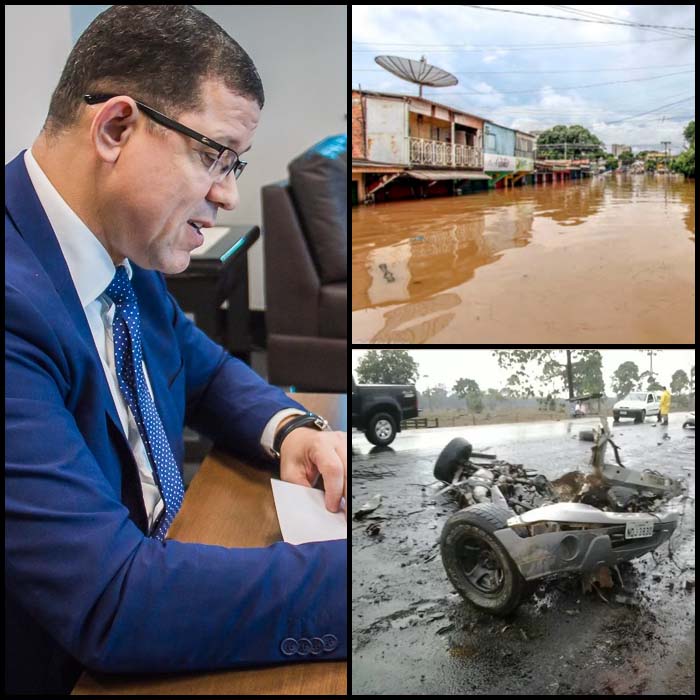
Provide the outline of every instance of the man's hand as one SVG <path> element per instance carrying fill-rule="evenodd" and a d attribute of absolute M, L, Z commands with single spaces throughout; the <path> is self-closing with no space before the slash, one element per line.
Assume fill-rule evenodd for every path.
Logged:
<path fill-rule="evenodd" d="M 291 431 L 283 441 L 280 452 L 280 473 L 281 479 L 288 482 L 306 486 L 314 485 L 319 475 L 322 476 L 325 489 L 325 504 L 328 511 L 336 512 L 340 509 L 342 496 L 347 501 L 347 433 L 336 431 L 320 431 L 313 428 L 300 427 Z"/>

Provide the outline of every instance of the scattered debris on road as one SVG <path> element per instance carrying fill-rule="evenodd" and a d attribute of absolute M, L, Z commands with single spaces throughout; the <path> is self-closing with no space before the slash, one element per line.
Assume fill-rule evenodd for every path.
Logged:
<path fill-rule="evenodd" d="M 376 510 L 381 504 L 382 498 L 382 494 L 376 494 L 366 503 L 358 509 L 356 513 L 354 513 L 353 518 L 355 520 L 360 520 L 370 513 Z"/>
<path fill-rule="evenodd" d="M 527 590 L 526 584 L 554 574 L 575 573 L 580 575 L 584 592 L 593 591 L 606 603 L 611 603 L 601 590 L 614 588 L 612 571 L 623 585 L 618 565 L 653 551 L 669 540 L 683 518 L 677 503 L 671 508 L 671 499 L 684 500 L 687 486 L 682 480 L 670 478 L 655 470 L 634 471 L 622 464 L 618 447 L 612 440 L 607 421 L 601 419 L 601 428 L 592 429 L 593 442 L 590 473 L 570 472 L 553 481 L 518 464 L 497 460 L 494 455 L 477 455 L 490 462 L 477 462 L 471 444 L 463 438 L 455 438 L 446 445 L 434 464 L 434 477 L 446 485 L 436 493 L 452 492 L 463 508 L 446 522 L 441 535 L 441 556 L 449 579 L 461 595 L 478 608 L 491 614 L 502 615 L 516 609 Z M 637 604 L 634 598 L 623 593 L 612 599 L 629 605 Z M 614 449 L 615 463 L 605 463 L 604 456 L 608 444 Z"/>

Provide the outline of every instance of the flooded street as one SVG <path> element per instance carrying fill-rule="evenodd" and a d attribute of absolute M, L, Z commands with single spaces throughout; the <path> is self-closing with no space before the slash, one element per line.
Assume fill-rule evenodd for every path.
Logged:
<path fill-rule="evenodd" d="M 462 196 L 388 203 L 352 208 L 352 323 L 354 343 L 588 343 L 694 343 L 694 183 L 675 176 L 614 174 L 577 181 L 490 191 Z"/>
<path fill-rule="evenodd" d="M 627 422 L 612 427 L 626 466 L 636 470 L 655 469 L 670 477 L 687 479 L 689 494 L 681 525 L 669 544 L 626 565 L 621 576 L 640 601 L 632 605 L 617 599 L 614 591 L 606 588 L 605 597 L 583 592 L 577 577 L 560 577 L 538 588 L 516 611 L 501 619 L 481 612 L 461 599 L 448 581 L 437 544 L 445 521 L 460 508 L 454 498 L 431 487 L 434 462 L 442 447 L 456 436 L 466 437 L 474 446 L 553 478 L 573 469 L 588 470 L 591 444 L 577 439 L 578 430 L 596 426 L 596 419 L 569 420 L 403 431 L 389 448 L 372 447 L 360 433 L 353 433 L 352 493 L 353 511 L 377 494 L 384 496 L 379 508 L 363 521 L 352 520 L 352 684 L 353 694 L 562 695 L 693 695 L 694 687 L 695 433 L 681 427 L 684 413 L 670 413 L 668 441 L 659 440 L 661 429 L 652 420 L 642 424 Z M 379 526 L 375 534 L 367 533 L 368 523 Z"/>

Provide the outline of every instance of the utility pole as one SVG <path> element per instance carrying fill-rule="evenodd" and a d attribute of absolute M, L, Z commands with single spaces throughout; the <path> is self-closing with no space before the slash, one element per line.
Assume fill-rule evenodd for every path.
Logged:
<path fill-rule="evenodd" d="M 572 350 L 566 349 L 567 361 L 567 381 L 569 393 L 569 399 L 574 399 L 573 375 L 571 354 Z"/>
<path fill-rule="evenodd" d="M 656 352 L 655 350 L 648 350 L 647 353 L 649 355 L 650 363 L 650 379 L 654 379 L 653 368 L 653 357 Z"/>
<path fill-rule="evenodd" d="M 427 394 L 429 403 L 429 408 L 432 414 L 432 392 L 431 387 L 427 387 L 426 390 L 425 394 Z M 427 375 L 423 375 L 423 378 L 429 379 L 429 375 L 425 374 Z"/>
<path fill-rule="evenodd" d="M 664 147 L 664 155 L 665 153 L 664 164 L 667 171 L 668 169 L 668 146 L 670 146 L 671 142 L 667 141 L 663 141 L 665 142 L 661 142 Z"/>

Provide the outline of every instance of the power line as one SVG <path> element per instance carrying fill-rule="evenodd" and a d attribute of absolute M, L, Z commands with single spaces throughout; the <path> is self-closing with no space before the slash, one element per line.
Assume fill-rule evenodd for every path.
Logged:
<path fill-rule="evenodd" d="M 546 115 L 556 114 L 566 116 L 593 115 L 597 118 L 606 118 L 599 112 L 629 112 L 641 108 L 636 106 L 628 106 L 617 110 L 601 105 L 582 106 L 579 108 L 555 110 L 551 107 L 540 107 L 515 104 L 503 104 L 501 105 L 486 105 L 481 107 L 490 109 L 498 113 L 504 111 L 509 113 L 532 114 L 535 118 L 541 114 Z M 644 96 L 660 101 L 668 99 L 672 100 L 685 94 L 685 90 L 671 95 L 653 95 L 648 93 Z M 501 93 L 478 93 L 483 97 L 492 97 Z M 370 88 L 363 88 L 368 92 L 388 92 L 385 90 L 374 90 Z M 461 106 L 456 106 L 456 100 L 451 108 L 458 109 L 466 109 Z M 472 105 L 471 109 L 479 109 L 480 105 Z M 451 106 L 447 102 L 443 102 L 444 106 Z M 689 96 L 688 100 L 693 98 Z"/>
<path fill-rule="evenodd" d="M 570 17 L 566 17 L 537 13 L 533 13 L 521 11 L 508 10 L 500 8 L 491 8 L 483 6 L 467 5 L 462 5 L 465 7 L 492 11 L 521 14 L 524 15 L 551 18 L 569 21 L 573 21 L 602 24 L 629 26 L 640 28 L 671 29 L 695 32 L 693 27 L 678 27 L 637 23 L 628 24 L 620 21 L 607 21 Z"/>
<path fill-rule="evenodd" d="M 611 112 L 626 113 L 633 112 L 641 108 L 640 106 L 629 106 L 622 109 L 614 109 L 596 105 L 591 105 L 586 108 L 571 109 L 567 110 L 562 109 L 554 111 L 552 108 L 542 107 L 529 107 L 525 105 L 512 104 L 514 105 L 504 105 L 492 108 L 495 110 L 500 110 L 505 109 L 514 111 L 550 114 L 561 114 L 575 116 L 583 114 L 588 115 L 597 112 Z M 681 92 L 673 95 L 653 96 L 656 101 L 669 100 L 673 100 L 687 94 L 685 90 Z M 596 114 L 597 118 L 603 115 Z M 609 116 L 616 116 L 612 114 Z"/>
<path fill-rule="evenodd" d="M 596 73 L 601 72 L 615 72 L 635 70 L 659 69 L 694 66 L 694 62 L 687 64 L 678 64 L 658 66 L 659 65 L 649 66 L 633 67 L 580 69 L 560 70 L 518 71 L 482 71 L 474 70 L 458 72 L 453 71 L 454 75 L 490 75 L 513 74 L 546 74 L 557 73 L 592 72 Z M 382 73 L 386 70 L 379 68 L 369 68 L 365 69 L 357 68 L 353 68 L 352 72 L 373 72 Z"/>
<path fill-rule="evenodd" d="M 581 10 L 561 5 L 563 6 L 548 6 L 554 8 L 561 9 L 565 11 L 585 17 L 608 20 L 615 20 L 627 26 L 635 27 L 636 23 L 630 20 L 626 20 L 589 11 Z M 682 37 L 686 36 L 674 30 L 665 29 L 657 29 L 650 30 L 658 34 L 667 35 L 678 37 Z"/>
<path fill-rule="evenodd" d="M 553 90 L 560 90 L 581 89 L 608 85 L 634 82 L 638 82 L 663 78 L 690 73 L 694 73 L 694 71 L 684 71 L 674 73 L 648 77 L 618 81 L 612 81 L 601 83 L 573 86 L 545 86 L 532 90 L 504 91 L 499 91 L 495 93 L 473 92 L 465 93 L 456 92 L 444 93 L 435 92 L 425 93 L 427 97 L 441 94 L 447 96 L 459 96 L 457 95 L 469 96 L 480 95 L 485 96 L 496 94 L 502 95 L 509 94 L 513 94 L 536 93 L 547 87 Z"/>
<path fill-rule="evenodd" d="M 485 106 L 484 109 L 490 109 L 494 120 L 507 118 L 514 115 L 520 115 L 524 118 L 528 118 L 541 121 L 544 117 L 567 119 L 574 119 L 587 117 L 591 120 L 602 120 L 607 124 L 616 123 L 637 117 L 669 107 L 677 109 L 681 103 L 694 99 L 694 95 L 682 100 L 669 103 L 649 112 L 629 116 L 612 121 L 608 121 L 609 117 L 604 114 L 611 111 L 628 112 L 639 107 L 627 107 L 623 109 L 613 110 L 603 107 L 595 107 L 577 110 L 553 110 L 549 108 L 541 108 L 512 105 Z M 694 115 L 670 115 L 663 117 L 668 120 L 679 119 L 693 119 Z M 472 105 L 470 109 L 460 106 L 452 105 L 452 109 L 464 109 L 479 110 L 479 105 Z M 659 96 L 655 99 L 673 99 L 682 93 L 674 95 Z M 444 103 L 447 107 L 451 105 Z"/>
<path fill-rule="evenodd" d="M 674 105 L 694 99 L 694 94 L 693 96 L 665 105 L 655 109 L 625 118 L 611 122 L 607 122 L 608 125 L 632 119 L 661 110 Z"/>
<path fill-rule="evenodd" d="M 629 44 L 644 44 L 671 41 L 676 41 L 676 38 L 661 38 L 659 39 L 650 39 L 622 41 L 598 42 L 585 42 L 562 44 L 529 44 L 492 46 L 494 45 L 448 44 L 402 44 L 382 42 L 364 42 L 352 41 L 352 43 L 362 45 L 371 45 L 377 47 L 384 47 L 388 46 L 413 47 L 417 53 L 421 53 L 425 48 L 430 48 L 432 52 L 451 53 L 489 52 L 499 50 L 546 50 L 580 48 L 596 48 L 608 46 L 618 47 Z M 392 49 L 352 49 L 352 53 L 374 53 L 378 50 L 394 50 Z M 468 46 L 476 46 L 476 48 L 469 48 L 453 49 L 448 47 L 465 47 Z"/>

